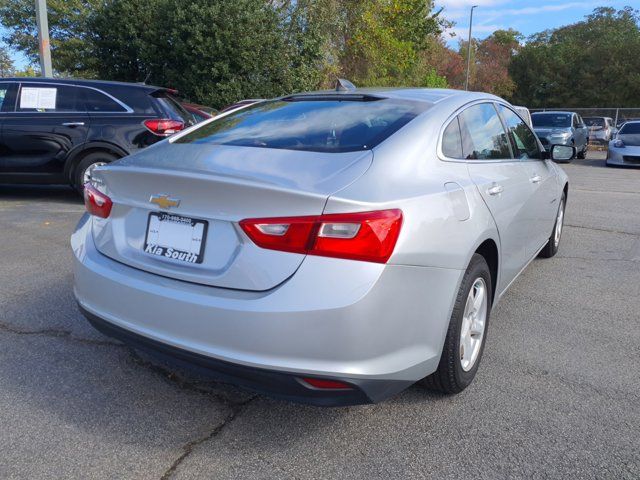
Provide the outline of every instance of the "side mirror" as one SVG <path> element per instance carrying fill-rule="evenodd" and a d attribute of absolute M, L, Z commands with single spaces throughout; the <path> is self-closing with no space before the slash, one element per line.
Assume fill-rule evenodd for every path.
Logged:
<path fill-rule="evenodd" d="M 551 151 L 551 159 L 554 161 L 564 162 L 572 160 L 576 156 L 577 150 L 575 147 L 571 146 L 561 145 L 557 144 L 552 146 Z"/>

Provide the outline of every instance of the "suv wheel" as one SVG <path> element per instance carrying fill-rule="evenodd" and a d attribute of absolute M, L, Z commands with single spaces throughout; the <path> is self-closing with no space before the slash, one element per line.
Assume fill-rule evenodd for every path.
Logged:
<path fill-rule="evenodd" d="M 82 193 L 83 185 L 87 182 L 91 180 L 91 175 L 94 168 L 105 165 L 117 159 L 118 157 L 106 151 L 96 151 L 86 155 L 80 160 L 75 169 L 73 177 L 73 187 L 80 193 Z"/>
<path fill-rule="evenodd" d="M 476 374 L 484 349 L 492 301 L 492 287 L 490 270 L 486 261 L 480 254 L 474 254 L 461 283 L 452 314 L 441 357 L 437 370 L 431 375 L 425 378 L 422 382 L 428 387 L 449 394 L 459 393 L 471 383 Z"/>

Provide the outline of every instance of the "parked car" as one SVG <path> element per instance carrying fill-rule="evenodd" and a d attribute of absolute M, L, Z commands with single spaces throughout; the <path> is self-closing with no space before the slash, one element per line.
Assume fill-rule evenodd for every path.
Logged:
<path fill-rule="evenodd" d="M 195 122 L 192 116 L 174 99 L 172 90 L 147 85 L 101 81 L 37 78 L 0 79 L 0 183 L 25 183 L 70 184 L 78 189 L 90 179 L 94 167 L 106 164 L 157 142 Z"/>
<path fill-rule="evenodd" d="M 223 380 L 283 398 L 320 405 L 345 405 L 380 401 L 423 379 L 426 385 L 450 394 L 469 386 L 480 364 L 491 310 L 525 266 L 537 256 L 551 257 L 558 251 L 568 191 L 567 175 L 549 159 L 568 160 L 577 152 L 574 146 L 555 145 L 546 153 L 532 131 L 508 103 L 490 94 L 437 89 L 349 89 L 293 95 L 260 103 L 221 116 L 96 171 L 84 194 L 87 211 L 72 237 L 76 300 L 89 321 L 102 332 L 170 359 L 203 366 Z"/>
<path fill-rule="evenodd" d="M 558 111 L 548 111 L 544 112 L 536 112 L 532 114 L 532 119 L 534 130 L 545 148 L 555 145 L 567 145 L 574 146 L 577 150 L 577 158 L 585 158 L 586 153 L 588 146 L 588 129 L 580 115 L 574 112 Z"/>
<path fill-rule="evenodd" d="M 531 114 L 528 108 L 521 106 L 514 106 L 515 111 L 523 118 L 529 127 L 533 128 Z"/>
<path fill-rule="evenodd" d="M 589 130 L 589 140 L 590 142 L 606 144 L 611 140 L 615 128 L 613 119 L 609 117 L 584 117 L 583 119 Z"/>
<path fill-rule="evenodd" d="M 228 112 L 232 110 L 233 110 L 250 105 L 263 101 L 263 99 L 246 99 L 226 106 L 219 111 L 220 114 Z"/>
<path fill-rule="evenodd" d="M 619 118 L 616 125 L 616 128 L 619 130 L 625 123 L 635 121 L 640 121 L 640 118 L 637 118 L 632 117 L 628 118 Z"/>
<path fill-rule="evenodd" d="M 182 106 L 190 113 L 192 114 L 196 122 L 200 122 L 206 120 L 215 116 L 218 112 L 213 108 L 197 104 L 185 102 L 182 102 Z"/>
<path fill-rule="evenodd" d="M 622 125 L 615 138 L 609 142 L 609 146 L 607 154 L 606 165 L 611 166 L 640 167 L 640 121 L 629 121 Z"/>

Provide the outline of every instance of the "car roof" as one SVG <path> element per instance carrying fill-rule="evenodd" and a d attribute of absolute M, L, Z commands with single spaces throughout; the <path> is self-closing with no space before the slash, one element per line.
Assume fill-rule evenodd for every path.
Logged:
<path fill-rule="evenodd" d="M 533 112 L 532 115 L 541 114 L 568 114 L 570 115 L 577 114 L 577 112 L 565 111 L 543 111 L 541 112 Z"/>
<path fill-rule="evenodd" d="M 333 90 L 327 90 L 299 93 L 292 95 L 288 95 L 282 98 L 294 96 L 298 98 L 306 96 L 331 95 L 331 96 L 368 95 L 374 96 L 378 95 L 383 97 L 422 102 L 433 104 L 446 100 L 457 100 L 467 102 L 482 99 L 491 99 L 505 101 L 500 98 L 491 94 L 451 89 L 427 88 L 408 88 L 358 88 L 339 91 Z"/>
<path fill-rule="evenodd" d="M 60 83 L 98 88 L 103 87 L 123 87 L 143 89 L 148 91 L 167 90 L 171 90 L 164 87 L 160 87 L 141 83 L 136 83 L 113 81 L 64 78 L 23 77 L 14 77 L 10 78 L 2 78 L 0 81 L 25 82 L 34 83 L 54 84 Z"/>

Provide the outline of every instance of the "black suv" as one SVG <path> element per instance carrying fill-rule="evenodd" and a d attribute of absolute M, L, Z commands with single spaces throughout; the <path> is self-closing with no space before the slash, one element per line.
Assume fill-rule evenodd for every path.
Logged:
<path fill-rule="evenodd" d="M 194 123 L 195 119 L 172 95 L 176 91 L 148 85 L 102 81 L 37 78 L 0 78 L 0 183 L 39 183 L 54 184 L 69 183 L 79 190 L 90 178 L 92 167 L 108 163 L 152 144 Z"/>

